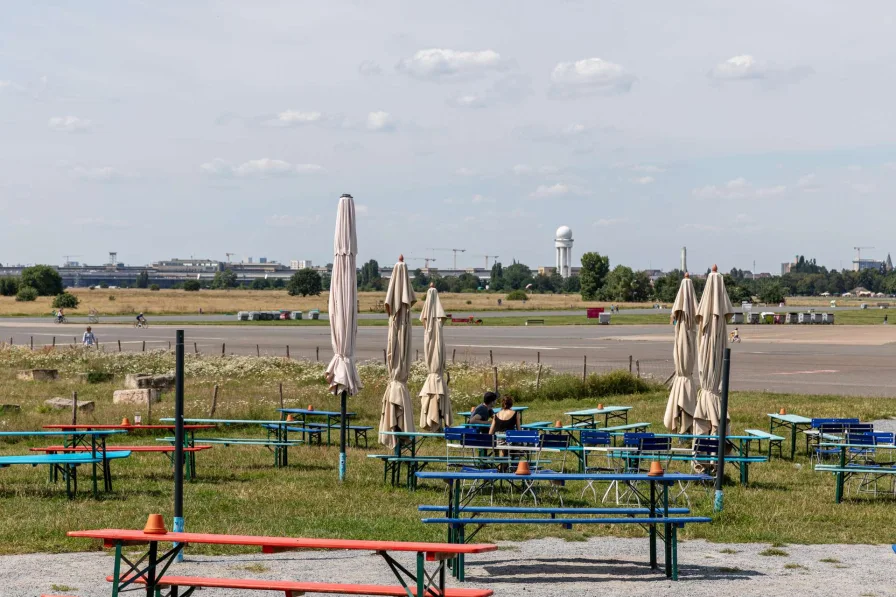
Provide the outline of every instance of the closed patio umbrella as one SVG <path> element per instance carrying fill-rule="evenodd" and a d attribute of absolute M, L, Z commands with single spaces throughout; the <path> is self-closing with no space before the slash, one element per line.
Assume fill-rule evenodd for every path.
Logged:
<path fill-rule="evenodd" d="M 326 377 L 330 390 L 335 394 L 341 394 L 341 414 L 339 479 L 344 481 L 346 462 L 345 436 L 346 432 L 346 396 L 357 394 L 362 388 L 354 357 L 357 332 L 357 286 L 356 263 L 357 248 L 355 208 L 352 196 L 344 193 L 339 200 L 334 241 L 334 257 L 328 305 L 332 347 L 334 355 L 326 370 Z"/>
<path fill-rule="evenodd" d="M 394 436 L 382 435 L 387 431 L 414 431 L 413 409 L 410 395 L 407 385 L 411 360 L 411 329 L 410 310 L 416 299 L 409 277 L 407 266 L 402 255 L 394 266 L 384 303 L 386 312 L 389 316 L 389 327 L 386 359 L 389 377 L 389 382 L 383 398 L 379 439 L 382 444 L 394 449 L 397 440 Z"/>
<path fill-rule="evenodd" d="M 719 430 L 721 415 L 721 387 L 724 356 L 728 341 L 727 334 L 727 318 L 733 311 L 733 307 L 728 296 L 722 275 L 718 273 L 718 268 L 714 265 L 709 275 L 697 309 L 698 365 L 700 384 L 694 416 L 694 432 L 699 435 L 715 435 Z"/>
<path fill-rule="evenodd" d="M 694 377 L 694 367 L 697 356 L 696 320 L 697 308 L 694 285 L 687 272 L 685 273 L 672 309 L 672 317 L 675 326 L 673 355 L 674 359 L 675 373 L 664 417 L 665 428 L 684 434 L 691 432 L 697 400 L 697 383 Z"/>
<path fill-rule="evenodd" d="M 438 291 L 432 285 L 428 290 L 420 319 L 424 326 L 424 356 L 429 372 L 420 393 L 421 403 L 420 428 L 427 431 L 437 432 L 452 425 L 453 419 L 448 387 L 445 377 L 445 345 L 443 335 L 443 324 L 446 317 L 440 301 Z"/>

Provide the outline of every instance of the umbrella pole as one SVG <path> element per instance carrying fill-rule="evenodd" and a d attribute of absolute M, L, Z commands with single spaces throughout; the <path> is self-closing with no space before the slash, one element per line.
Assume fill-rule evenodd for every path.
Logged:
<path fill-rule="evenodd" d="M 725 450 L 727 435 L 728 404 L 729 392 L 730 360 L 731 352 L 730 348 L 725 348 L 723 364 L 721 388 L 721 403 L 720 422 L 718 434 L 717 464 L 716 468 L 715 489 L 714 512 L 721 512 L 723 509 L 723 491 L 722 486 L 724 478 Z"/>
<path fill-rule="evenodd" d="M 346 430 L 347 424 L 346 420 L 347 410 L 347 393 L 344 389 L 341 394 L 341 407 L 340 430 L 340 447 L 339 470 L 339 481 L 342 482 L 345 480 L 346 470 Z"/>
<path fill-rule="evenodd" d="M 184 532 L 183 495 L 184 469 L 184 330 L 176 330 L 175 362 L 175 422 L 174 477 L 174 532 Z M 179 550 L 176 559 L 179 563 L 183 561 L 183 550 Z"/>

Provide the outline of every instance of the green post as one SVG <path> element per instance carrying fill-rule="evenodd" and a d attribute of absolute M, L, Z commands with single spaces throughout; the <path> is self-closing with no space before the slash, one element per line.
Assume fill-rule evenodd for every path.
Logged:
<path fill-rule="evenodd" d="M 416 596 L 425 596 L 425 581 L 426 577 L 425 570 L 425 563 L 424 552 L 417 552 L 416 587 Z"/>
<path fill-rule="evenodd" d="M 115 550 L 115 558 L 113 568 L 113 574 L 112 597 L 117 597 L 119 593 L 120 573 L 122 550 L 122 542 L 117 540 Z"/>
<path fill-rule="evenodd" d="M 837 504 L 841 503 L 844 489 L 844 473 L 842 472 L 835 473 L 836 479 L 836 493 L 835 500 Z M 846 447 L 841 445 L 840 452 L 839 467 L 841 470 L 845 467 L 846 461 Z"/>
<path fill-rule="evenodd" d="M 797 426 L 795 422 L 790 425 L 791 431 L 791 460 L 795 460 L 795 450 L 796 440 Z"/>

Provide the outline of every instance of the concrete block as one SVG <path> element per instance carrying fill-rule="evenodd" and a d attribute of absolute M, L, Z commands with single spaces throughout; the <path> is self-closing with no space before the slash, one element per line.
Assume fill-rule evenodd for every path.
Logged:
<path fill-rule="evenodd" d="M 128 389 L 154 389 L 162 391 L 168 391 L 173 389 L 175 382 L 175 376 L 171 374 L 149 375 L 151 374 L 128 374 L 125 378 L 125 387 Z"/>
<path fill-rule="evenodd" d="M 56 397 L 45 401 L 44 404 L 52 408 L 59 410 L 71 410 L 72 406 L 72 399 L 70 398 Z M 77 404 L 77 410 L 80 412 L 87 412 L 85 413 L 93 412 L 95 405 L 93 401 L 81 401 L 79 400 Z"/>
<path fill-rule="evenodd" d="M 17 377 L 19 380 L 28 381 L 55 381 L 58 377 L 58 370 L 52 369 L 34 369 L 30 370 L 23 370 L 18 372 Z"/>
<path fill-rule="evenodd" d="M 144 389 L 136 389 L 116 390 L 113 395 L 113 404 L 128 404 L 145 406 L 153 402 L 157 402 L 161 401 L 160 393 L 157 389 L 148 388 Z"/>

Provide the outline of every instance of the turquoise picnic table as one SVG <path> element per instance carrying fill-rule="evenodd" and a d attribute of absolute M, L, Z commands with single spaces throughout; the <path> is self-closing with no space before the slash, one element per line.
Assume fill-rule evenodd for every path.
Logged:
<path fill-rule="evenodd" d="M 281 413 L 281 419 L 285 419 L 289 415 L 300 417 L 301 427 L 307 428 L 308 426 L 306 419 L 313 417 L 323 417 L 327 419 L 325 425 L 327 432 L 327 445 L 331 446 L 331 437 L 330 432 L 332 428 L 340 429 L 342 416 L 340 411 L 329 411 L 304 408 L 282 408 L 277 410 Z M 347 412 L 345 424 L 348 428 L 351 424 L 351 419 L 357 416 L 355 412 Z M 305 439 L 305 433 L 302 438 Z"/>
<path fill-rule="evenodd" d="M 444 439 L 444 433 L 439 432 L 405 431 L 387 431 L 380 434 L 397 438 L 392 456 L 387 458 L 381 458 L 384 463 L 384 479 L 391 472 L 393 485 L 397 484 L 397 480 L 401 475 L 402 463 L 407 464 L 409 475 L 414 467 L 411 462 L 401 459 L 405 457 L 416 458 L 418 450 L 427 439 L 438 438 Z"/>
<path fill-rule="evenodd" d="M 268 432 L 268 439 L 240 438 L 199 438 L 204 444 L 217 444 L 226 446 L 239 445 L 259 445 L 272 450 L 276 468 L 288 466 L 288 448 L 301 445 L 303 440 L 290 440 L 288 427 L 296 425 L 294 421 L 273 420 L 229 419 L 193 418 L 183 420 L 185 424 L 206 424 L 218 426 L 260 426 Z M 175 440 L 171 436 L 157 440 L 171 443 Z M 161 418 L 163 422 L 173 422 L 174 418 Z M 270 439 L 270 430 L 274 431 L 275 436 L 274 441 Z"/>
<path fill-rule="evenodd" d="M 628 406 L 605 406 L 602 408 L 594 408 L 574 411 L 563 413 L 571 418 L 571 422 L 573 426 L 579 423 L 587 423 L 593 428 L 597 427 L 597 417 L 604 416 L 604 427 L 608 426 L 611 419 L 621 419 L 626 425 L 628 422 L 628 412 L 634 407 Z"/>
<path fill-rule="evenodd" d="M 58 480 L 58 473 L 62 473 L 66 481 L 68 497 L 73 497 L 72 484 L 77 491 L 77 466 L 83 464 L 92 466 L 92 482 L 94 498 L 98 497 L 98 465 L 101 465 L 104 481 L 104 490 L 111 491 L 112 487 L 111 476 L 107 474 L 109 460 L 130 457 L 130 451 L 106 452 L 105 441 L 107 437 L 127 433 L 123 430 L 79 430 L 28 431 L 0 431 L 0 438 L 32 437 L 37 438 L 64 438 L 65 447 L 90 446 L 90 452 L 63 454 L 33 454 L 25 456 L 5 456 L 0 463 L 0 467 L 19 464 L 37 466 L 45 463 L 50 466 L 49 478 L 51 482 Z"/>
<path fill-rule="evenodd" d="M 896 475 L 896 464 L 890 462 L 888 466 L 876 464 L 855 464 L 851 463 L 847 453 L 851 450 L 862 452 L 873 450 L 889 450 L 896 451 L 896 444 L 852 444 L 844 442 L 822 442 L 821 447 L 835 448 L 839 449 L 839 465 L 832 465 L 820 464 L 815 467 L 815 472 L 830 472 L 834 474 L 836 479 L 835 498 L 835 503 L 841 503 L 846 482 L 851 476 L 858 475 L 880 476 L 891 475 Z"/>
<path fill-rule="evenodd" d="M 519 413 L 519 418 L 521 426 L 523 421 L 523 413 L 530 408 L 527 406 L 515 406 L 510 409 L 515 412 Z M 465 421 L 469 424 L 469 420 L 472 415 L 472 412 L 458 412 L 457 415 L 463 417 Z M 494 407 L 492 410 L 493 414 L 497 414 L 502 409 L 498 407 Z"/>
<path fill-rule="evenodd" d="M 775 429 L 781 427 L 786 427 L 790 429 L 791 447 L 791 461 L 795 458 L 797 430 L 806 430 L 811 428 L 811 419 L 800 415 L 790 414 L 767 413 L 770 420 L 769 427 L 769 433 L 774 434 Z"/>

